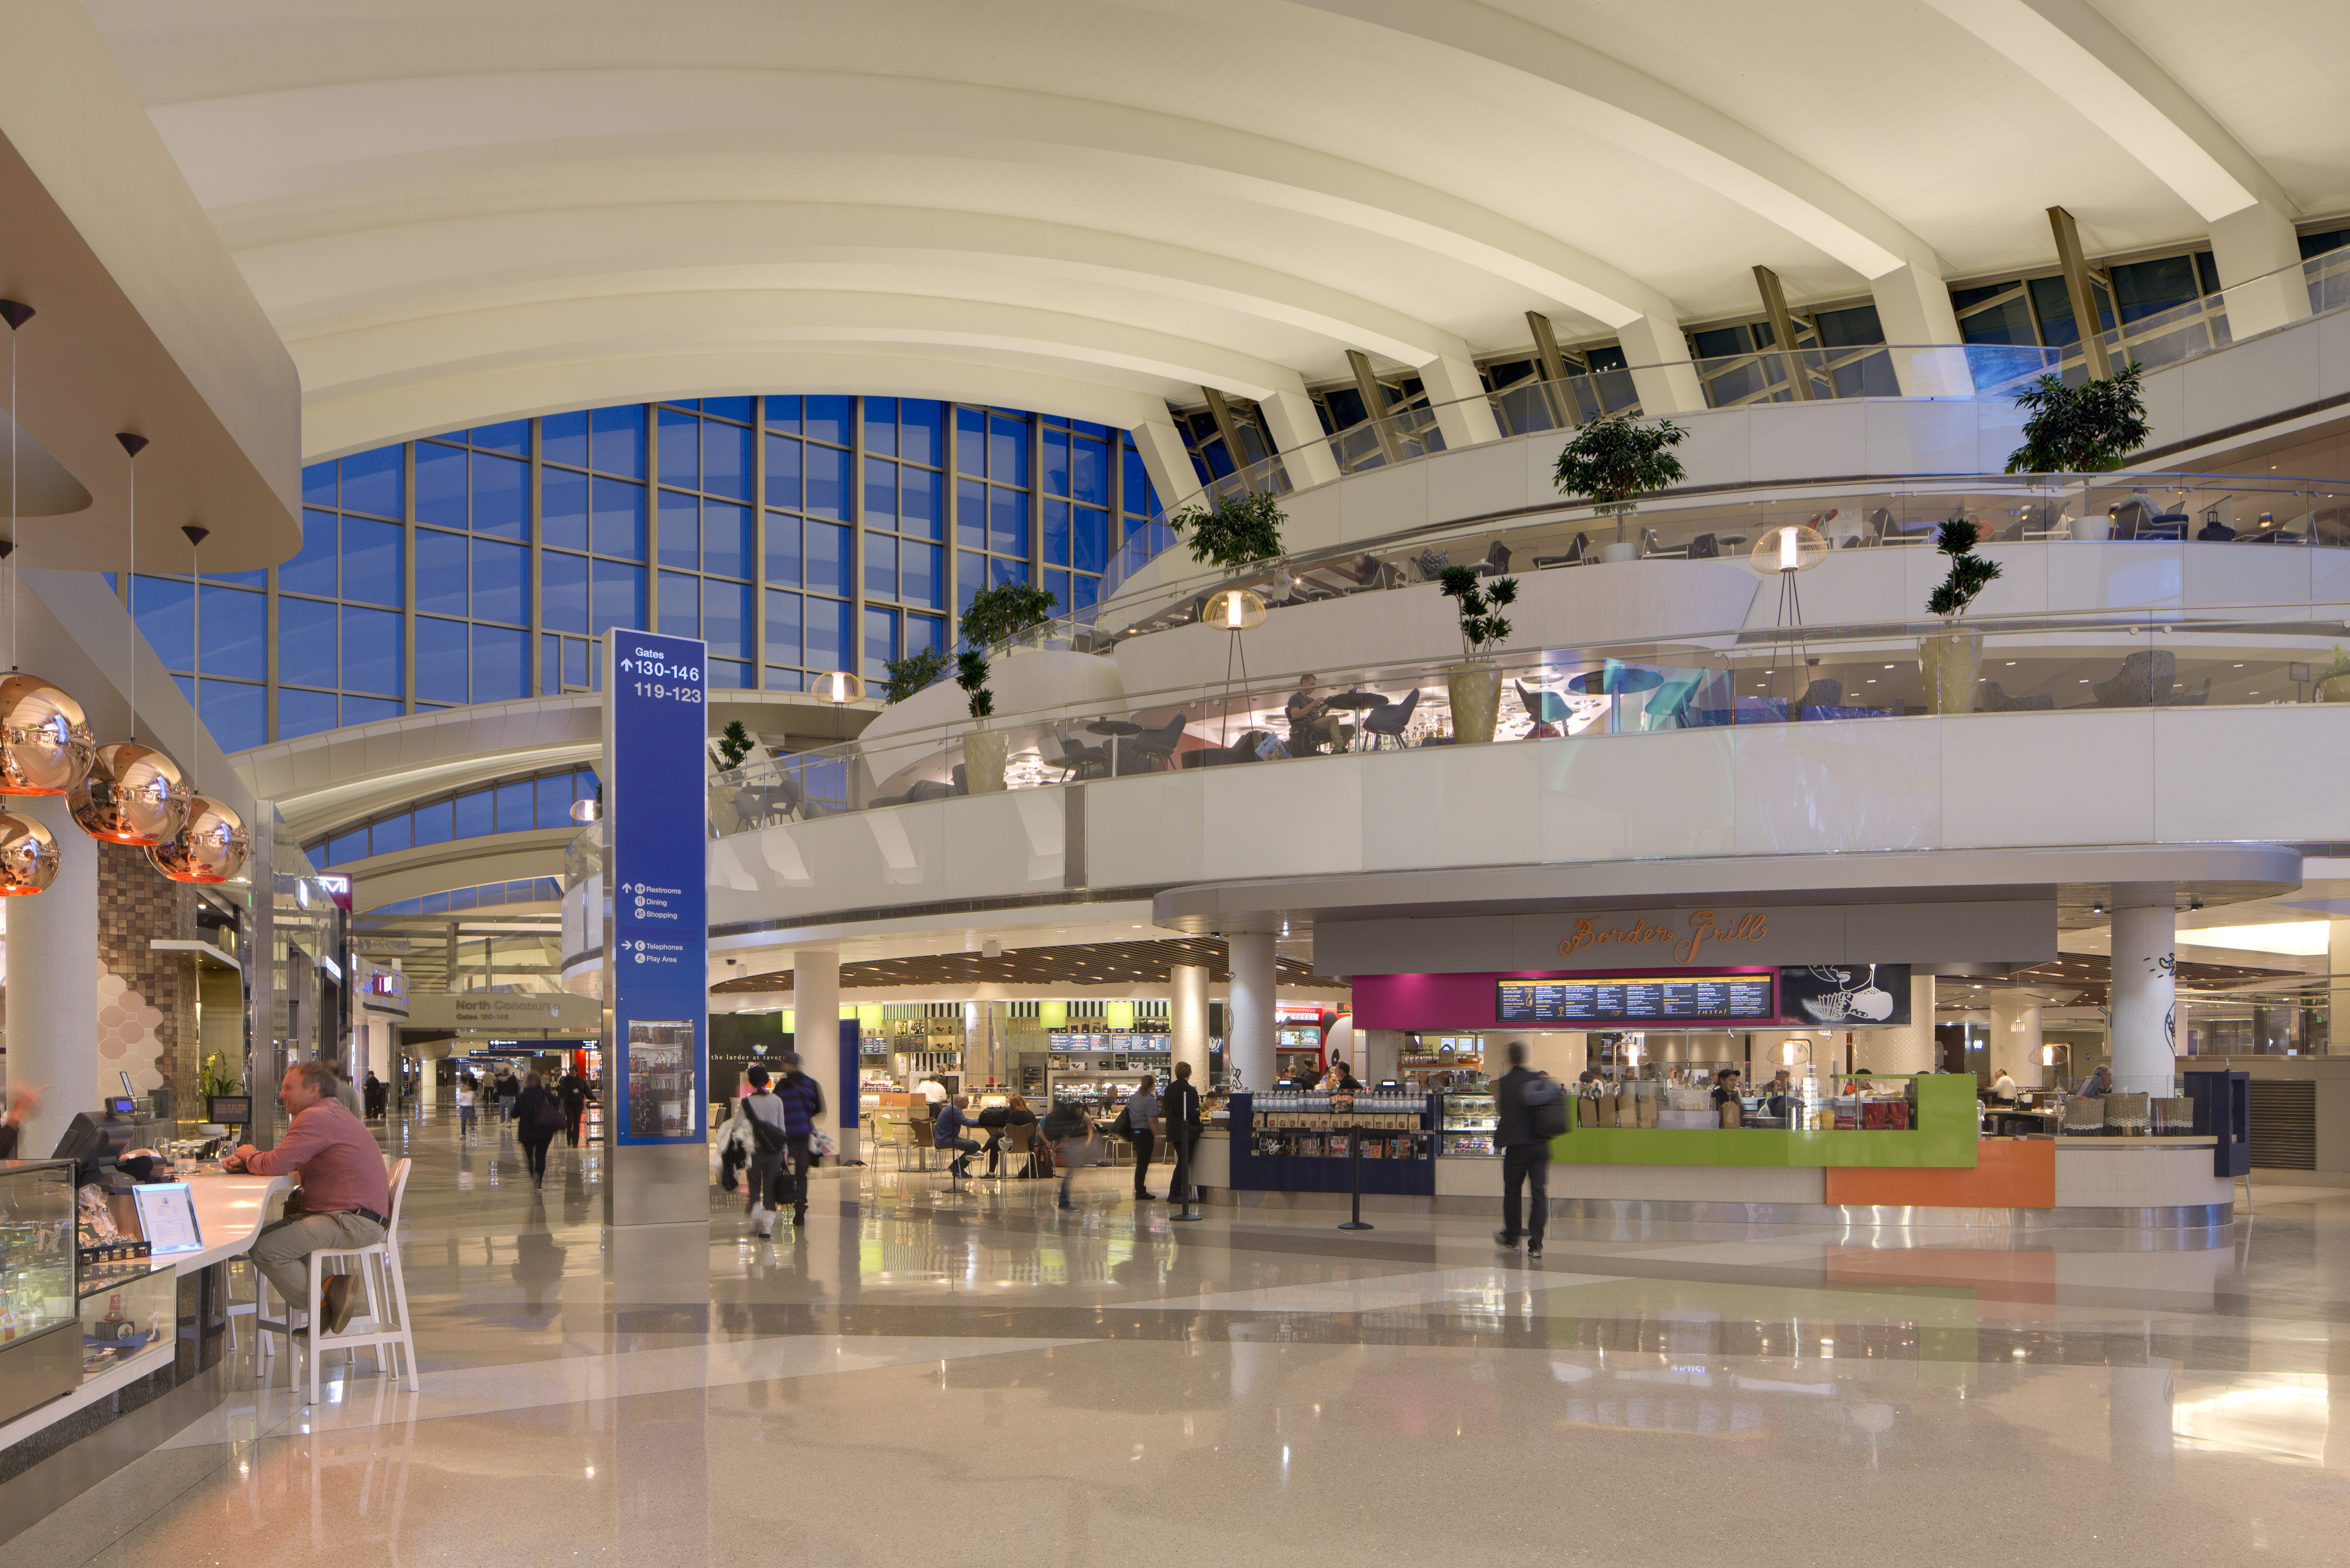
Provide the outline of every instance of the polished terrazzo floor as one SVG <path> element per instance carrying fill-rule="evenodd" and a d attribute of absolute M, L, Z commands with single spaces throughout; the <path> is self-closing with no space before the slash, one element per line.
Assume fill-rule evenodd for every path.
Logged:
<path fill-rule="evenodd" d="M 1558 1225 L 1540 1262 L 1499 1253 L 1487 1221 L 1377 1215 L 1373 1232 L 1336 1231 L 1337 1216 L 1219 1210 L 1190 1226 L 1124 1199 L 1130 1172 L 1097 1172 L 1078 1214 L 1055 1213 L 1049 1185 L 853 1171 L 824 1182 L 806 1235 L 757 1242 L 722 1199 L 708 1224 L 603 1244 L 594 1152 L 556 1148 L 545 1193 L 531 1191 L 514 1145 L 493 1132 L 463 1149 L 438 1121 L 387 1135 L 418 1159 L 404 1251 L 425 1373 L 420 1396 L 360 1369 L 315 1408 L 239 1371 L 226 1394 L 183 1388 L 168 1400 L 169 1438 L 3 1542 L 0 1556 L 27 1565 L 372 1563 L 879 1563 L 1499 1562 L 1819 1563 L 2344 1562 L 2350 1493 L 2350 1407 L 2334 1441 L 2331 1396 L 2350 1391 L 2350 1191 L 2268 1187 L 2253 1222 L 2166 1246 L 2112 1232 L 2018 1241 L 1966 1232 Z"/>

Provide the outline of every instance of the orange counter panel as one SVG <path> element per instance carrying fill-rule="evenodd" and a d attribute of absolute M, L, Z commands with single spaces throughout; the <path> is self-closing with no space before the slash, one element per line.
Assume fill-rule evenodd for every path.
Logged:
<path fill-rule="evenodd" d="M 2054 1207 L 2055 1144 L 2050 1140 L 1986 1140 L 1979 1146 L 1974 1168 L 1831 1168 L 1825 1171 L 1825 1202 L 1836 1205 L 1942 1207 L 2043 1208 Z"/>

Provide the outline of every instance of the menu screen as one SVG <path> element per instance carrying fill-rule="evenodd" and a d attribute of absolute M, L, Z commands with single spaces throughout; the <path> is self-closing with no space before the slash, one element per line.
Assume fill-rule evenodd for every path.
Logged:
<path fill-rule="evenodd" d="M 1670 1024 L 1712 1021 L 1771 1019 L 1776 1015 L 1773 978 L 1770 973 L 1642 979 L 1592 979 L 1497 981 L 1497 1022 L 1506 1024 L 1533 1025 L 1555 1024 L 1573 1028 L 1602 1024 Z"/>

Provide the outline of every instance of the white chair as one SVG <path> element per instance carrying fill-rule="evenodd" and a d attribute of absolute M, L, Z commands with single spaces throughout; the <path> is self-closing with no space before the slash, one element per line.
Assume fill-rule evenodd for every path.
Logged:
<path fill-rule="evenodd" d="M 317 1403 L 320 1386 L 320 1352 L 328 1349 L 374 1349 L 380 1372 L 400 1376 L 398 1355 L 389 1365 L 383 1359 L 384 1347 L 394 1347 L 405 1358 L 407 1385 L 411 1392 L 421 1392 L 398 1241 L 400 1222 L 411 1161 L 404 1158 L 394 1164 L 390 1174 L 390 1215 L 383 1240 L 364 1247 L 320 1250 L 308 1254 L 307 1304 L 303 1321 L 311 1328 L 307 1336 L 292 1333 L 291 1312 L 285 1322 L 255 1318 L 257 1329 L 285 1334 L 296 1354 L 306 1351 L 309 1356 L 306 1403 Z M 326 1334 L 320 1319 L 320 1304 L 328 1262 L 348 1259 L 355 1266 L 350 1271 L 367 1294 L 364 1305 L 342 1334 Z M 294 1373 L 289 1360 L 289 1383 Z"/>
<path fill-rule="evenodd" d="M 242 1255 L 230 1259 L 224 1269 L 223 1286 L 227 1303 L 223 1314 L 227 1322 L 232 1352 L 240 1344 L 236 1321 L 240 1316 L 261 1318 L 263 1299 L 270 1287 L 248 1256 Z M 262 1217 L 263 1228 L 281 1218 L 291 1189 L 272 1195 L 265 1203 Z M 253 1285 L 253 1300 L 240 1302 L 235 1295 L 234 1269 L 241 1264 Z M 256 1332 L 256 1364 L 270 1354 L 272 1348 L 266 1335 Z"/>

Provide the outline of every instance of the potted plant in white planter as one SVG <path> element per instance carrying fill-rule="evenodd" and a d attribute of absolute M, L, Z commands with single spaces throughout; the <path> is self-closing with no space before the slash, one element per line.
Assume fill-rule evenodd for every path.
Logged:
<path fill-rule="evenodd" d="M 983 722 L 993 714 L 993 697 L 988 686 L 991 650 L 1007 648 L 1014 638 L 1047 619 L 1058 602 L 1055 595 L 1031 585 L 1014 582 L 996 585 L 978 591 L 959 618 L 964 648 L 956 657 L 956 683 L 967 692 L 970 715 L 981 723 L 962 738 L 966 786 L 968 794 L 996 793 L 1003 789 L 1007 739 L 1005 732 L 988 730 Z"/>
<path fill-rule="evenodd" d="M 1638 558 L 1638 545 L 1626 539 L 1625 525 L 1641 500 L 1685 480 L 1685 468 L 1669 449 L 1685 440 L 1689 431 L 1666 419 L 1646 423 L 1623 414 L 1609 414 L 1584 425 L 1561 451 L 1555 472 L 1555 489 L 1571 499 L 1589 499 L 1596 514 L 1617 518 L 1617 541 L 1602 548 L 1602 560 Z"/>
<path fill-rule="evenodd" d="M 1502 687 L 1502 671 L 1486 650 L 1509 638 L 1513 627 L 1497 611 L 1513 603 L 1518 584 L 1514 577 L 1500 577 L 1487 584 L 1471 566 L 1447 566 L 1439 576 L 1441 593 L 1456 600 L 1465 662 L 1447 671 L 1452 723 L 1458 743 L 1490 743 L 1495 733 Z"/>
<path fill-rule="evenodd" d="M 2089 474 L 2116 469 L 2146 443 L 2150 432 L 2142 397 L 2142 367 L 2134 361 L 2112 376 L 2069 388 L 2054 373 L 2040 376 L 2015 401 L 2031 413 L 2023 428 L 2024 443 L 2010 455 L 2004 472 L 2039 475 Z M 2075 540 L 2103 540 L 2110 534 L 2109 519 L 2093 513 L 2085 482 L 2071 534 Z"/>
<path fill-rule="evenodd" d="M 2350 702 L 2350 653 L 2345 653 L 2343 645 L 2337 644 L 2332 646 L 2333 662 L 2317 675 L 2315 688 L 2320 701 L 2327 703 Z"/>
<path fill-rule="evenodd" d="M 2002 575 L 2002 566 L 1973 552 L 1980 536 L 1980 525 L 1961 517 L 1944 522 L 1936 532 L 1936 547 L 1950 560 L 1946 578 L 1930 592 L 1925 608 L 1941 618 L 1946 629 L 1919 639 L 1920 664 L 1930 711 L 1939 714 L 1972 711 L 1981 655 L 1981 633 L 1958 630 L 1956 622 L 1984 588 Z"/>

